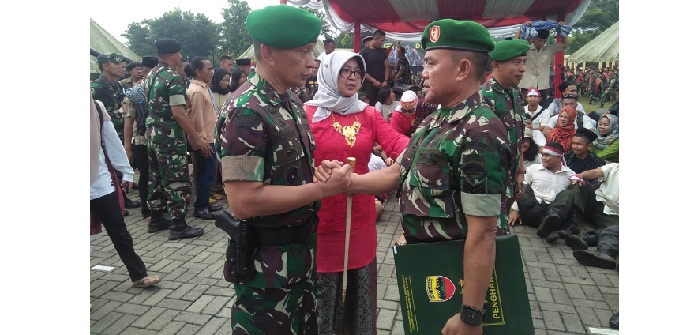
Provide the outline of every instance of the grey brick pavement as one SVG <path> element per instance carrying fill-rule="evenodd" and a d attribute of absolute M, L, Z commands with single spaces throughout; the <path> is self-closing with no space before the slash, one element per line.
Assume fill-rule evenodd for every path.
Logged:
<path fill-rule="evenodd" d="M 205 234 L 197 239 L 169 242 L 167 230 L 152 234 L 147 233 L 147 223 L 136 208 L 125 219 L 137 249 L 151 274 L 158 274 L 163 279 L 157 288 L 143 289 L 132 288 L 127 272 L 105 232 L 91 237 L 91 252 L 90 267 L 99 264 L 115 267 L 111 273 L 91 270 L 91 310 L 90 317 L 92 334 L 146 335 L 151 334 L 231 334 L 230 313 L 233 289 L 222 277 L 223 258 L 227 241 L 226 234 L 215 227 L 212 221 L 205 221 L 189 216 L 188 220 L 192 226 L 205 228 Z M 569 334 L 588 334 L 588 327 L 607 328 L 610 317 L 618 307 L 618 271 L 581 266 L 573 257 L 571 250 L 563 244 L 551 245 L 537 237 L 534 229 L 520 226 L 514 231 L 519 235 L 529 296 L 536 335 Z M 378 334 L 404 335 L 395 274 L 394 260 L 390 249 L 400 232 L 398 201 L 392 199 L 386 205 L 386 210 L 378 224 Z M 137 192 L 130 192 L 129 197 L 137 200 Z M 227 210 L 227 202 L 218 201 Z"/>

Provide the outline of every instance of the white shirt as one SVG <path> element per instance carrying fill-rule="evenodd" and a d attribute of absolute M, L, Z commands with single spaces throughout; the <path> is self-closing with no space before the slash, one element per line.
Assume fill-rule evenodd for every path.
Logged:
<path fill-rule="evenodd" d="M 399 104 L 399 100 L 393 100 L 392 104 L 388 105 L 384 105 L 379 102 L 376 103 L 375 107 L 381 114 L 386 121 L 388 120 L 388 116 L 396 109 Z"/>
<path fill-rule="evenodd" d="M 527 114 L 531 115 L 531 117 L 535 116 L 538 112 L 542 110 L 542 106 L 540 105 L 538 105 L 536 110 L 534 111 L 530 111 L 528 108 L 528 106 L 524 107 L 524 109 Z M 538 128 L 540 126 L 540 122 L 542 114 L 542 113 L 534 120 L 532 120 L 532 125 L 534 128 Z"/>
<path fill-rule="evenodd" d="M 537 119 L 540 123 L 541 126 L 545 126 L 549 125 L 549 122 L 551 118 L 559 114 L 559 110 L 561 109 L 561 99 L 554 99 L 552 103 L 541 113 Z M 586 116 L 586 113 L 581 103 L 577 103 L 576 111 L 582 113 Z M 556 117 L 555 122 L 551 128 L 555 128 L 557 120 Z"/>
<path fill-rule="evenodd" d="M 372 153 L 368 165 L 369 171 L 373 171 L 381 169 L 388 167 L 387 166 L 383 160 L 382 159 L 382 158 Z"/>
<path fill-rule="evenodd" d="M 586 114 L 583 114 L 582 119 L 583 123 L 583 127 L 588 129 L 593 131 L 596 127 L 596 122 L 592 119 Z M 558 119 L 558 115 L 551 117 L 548 122 L 547 126 L 554 129 L 556 126 Z M 578 126 L 576 120 L 574 121 L 575 127 L 575 129 L 578 129 Z"/>
<path fill-rule="evenodd" d="M 327 56 L 326 52 L 324 50 L 316 59 L 321 61 L 321 64 L 325 56 Z"/>
<path fill-rule="evenodd" d="M 605 204 L 603 213 L 609 215 L 619 215 L 619 163 L 610 163 L 600 167 L 604 175 L 598 179 L 602 182 L 597 190 L 595 191 L 597 200 Z"/>
<path fill-rule="evenodd" d="M 133 182 L 134 171 L 130 165 L 124 148 L 117 134 L 112 122 L 105 119 L 102 128 L 102 140 L 106 149 L 111 162 L 115 170 L 122 172 L 122 181 Z M 113 185 L 111 175 L 106 164 L 104 153 L 102 148 L 99 149 L 99 169 L 97 178 L 90 186 L 90 200 L 100 198 L 115 191 L 115 185 Z M 103 108 L 102 113 L 106 114 Z M 100 102 L 100 107 L 103 107 Z"/>
<path fill-rule="evenodd" d="M 566 189 L 570 183 L 570 177 L 574 176 L 576 173 L 564 165 L 562 165 L 560 171 L 554 173 L 547 169 L 541 164 L 533 164 L 527 168 L 524 177 L 524 183 L 531 185 L 535 197 L 538 202 L 542 201 L 548 204 L 555 200 L 557 194 Z M 512 205 L 512 209 L 519 210 L 517 202 Z"/>
<path fill-rule="evenodd" d="M 538 153 L 535 158 L 534 160 L 530 161 L 525 160 L 525 158 L 523 162 L 525 170 L 526 169 L 530 166 L 534 164 L 542 164 L 542 155 L 539 153 Z"/>
<path fill-rule="evenodd" d="M 562 44 L 544 45 L 541 50 L 537 50 L 533 44 L 530 45 L 530 49 L 527 53 L 526 70 L 519 85 L 520 88 L 537 88 L 542 90 L 550 88 L 550 69 L 555 53 L 564 50 L 565 46 Z"/>

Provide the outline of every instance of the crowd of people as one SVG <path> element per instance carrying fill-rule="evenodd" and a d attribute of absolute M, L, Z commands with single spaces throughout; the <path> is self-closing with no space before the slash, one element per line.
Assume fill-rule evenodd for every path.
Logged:
<path fill-rule="evenodd" d="M 281 5 L 252 11 L 245 22 L 253 43 L 255 61 L 222 56 L 216 68 L 209 58 L 182 59 L 180 43 L 170 38 L 156 41 L 157 56 L 126 64 L 119 54 L 99 56 L 101 76 L 92 83 L 91 110 L 103 118 L 96 131 L 107 145 L 92 159 L 99 172 L 90 186 L 94 234 L 102 223 L 127 267 L 135 288 L 156 285 L 161 278 L 148 275 L 122 219 L 126 208 L 140 208 L 150 234 L 169 229 L 169 240 L 195 238 L 205 233 L 185 222 L 192 200 L 195 217 L 215 221 L 222 208 L 214 203 L 225 198 L 236 221 L 249 223 L 254 249 L 249 259 L 250 279 L 232 281 L 236 295 L 231 314 L 233 333 L 336 334 L 377 334 L 376 224 L 386 199 L 394 194 L 399 198 L 403 232 L 399 245 L 465 239 L 464 283 L 463 311 L 444 321 L 446 334 L 482 333 L 482 305 L 494 264 L 494 236 L 508 233 L 514 223 L 536 228 L 538 236 L 553 244 L 562 239 L 582 265 L 617 269 L 619 136 L 616 70 L 605 80 L 593 69 L 565 76 L 556 100 L 547 79 L 552 55 L 566 47 L 566 36 L 560 45 L 546 46 L 547 32 L 544 28 L 528 40 L 514 38 L 495 43 L 483 26 L 474 22 L 445 19 L 432 22 L 423 32 L 421 44 L 426 51 L 420 82 L 414 82 L 405 48 L 398 46 L 396 66 L 388 66 L 389 50 L 382 48 L 386 32 L 375 30 L 360 53 L 336 50 L 334 40 L 325 40 L 323 53 L 317 58 L 311 53 L 322 24 L 319 19 L 303 9 Z M 588 113 L 578 100 L 584 93 L 603 102 L 617 100 L 607 113 Z M 130 201 L 125 194 L 138 187 L 140 202 Z M 582 220 L 596 228 L 582 233 Z M 134 167 L 139 171 L 138 184 L 133 184 Z M 355 165 L 348 164 L 347 157 L 355 157 Z M 343 247 L 348 240 L 348 260 Z M 190 178 L 189 163 L 195 168 Z"/>

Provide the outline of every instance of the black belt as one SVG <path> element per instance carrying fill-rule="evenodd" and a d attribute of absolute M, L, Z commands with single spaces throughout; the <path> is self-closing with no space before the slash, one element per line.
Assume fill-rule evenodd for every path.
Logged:
<path fill-rule="evenodd" d="M 313 215 L 310 219 L 308 219 L 305 225 L 291 227 L 269 228 L 262 228 L 252 227 L 253 239 L 257 245 L 282 245 L 294 243 L 306 243 L 311 235 L 316 231 L 318 220 L 317 215 Z"/>

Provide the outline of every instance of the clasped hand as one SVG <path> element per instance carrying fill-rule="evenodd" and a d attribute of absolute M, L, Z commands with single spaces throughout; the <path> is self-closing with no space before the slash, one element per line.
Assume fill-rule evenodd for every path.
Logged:
<path fill-rule="evenodd" d="M 313 180 L 314 183 L 318 183 L 325 184 L 333 194 L 346 193 L 351 183 L 351 167 L 349 164 L 345 164 L 337 160 L 323 160 L 319 166 L 315 168 Z"/>

